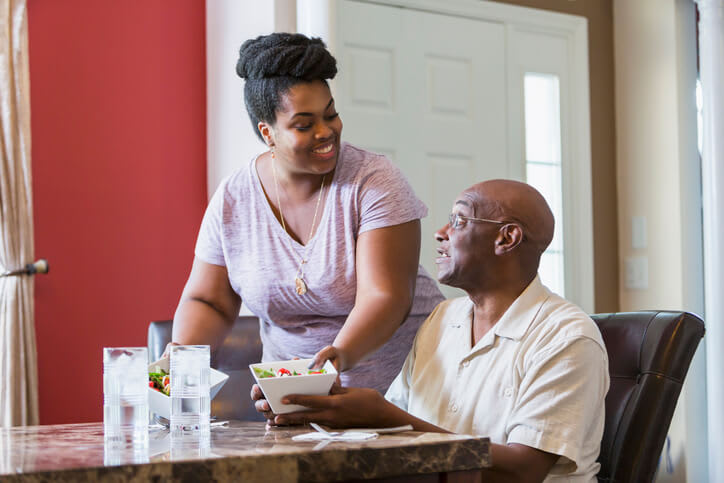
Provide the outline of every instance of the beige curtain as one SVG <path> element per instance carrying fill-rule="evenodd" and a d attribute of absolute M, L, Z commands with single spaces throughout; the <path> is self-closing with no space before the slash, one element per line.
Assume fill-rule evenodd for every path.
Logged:
<path fill-rule="evenodd" d="M 0 0 L 0 272 L 24 266 L 34 261 L 30 145 L 30 110 L 26 0 Z M 38 402 L 37 361 L 34 325 L 34 286 L 32 276 L 0 277 L 0 427 L 38 424 Z"/>

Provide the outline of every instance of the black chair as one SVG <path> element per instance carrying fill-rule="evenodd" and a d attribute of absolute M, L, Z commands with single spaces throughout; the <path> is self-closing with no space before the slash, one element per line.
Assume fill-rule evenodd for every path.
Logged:
<path fill-rule="evenodd" d="M 211 366 L 229 375 L 228 381 L 211 402 L 211 414 L 220 420 L 233 419 L 251 421 L 264 421 L 264 419 L 255 409 L 250 398 L 250 390 L 255 381 L 247 365 L 260 362 L 262 355 L 262 347 L 259 335 L 259 323 L 257 318 L 252 316 L 237 317 L 231 331 L 223 342 L 222 346 L 212 353 L 211 360 Z M 148 347 L 150 360 L 154 361 L 159 359 L 171 337 L 172 327 L 172 320 L 150 322 L 148 333 Z"/>
<path fill-rule="evenodd" d="M 595 314 L 591 316 L 598 325 L 608 352 L 611 384 L 605 401 L 606 411 L 604 432 L 599 460 L 601 467 L 598 477 L 600 482 L 645 482 L 653 480 L 659 459 L 682 386 L 692 358 L 705 331 L 703 321 L 694 315 L 682 312 L 643 311 L 627 313 Z"/>

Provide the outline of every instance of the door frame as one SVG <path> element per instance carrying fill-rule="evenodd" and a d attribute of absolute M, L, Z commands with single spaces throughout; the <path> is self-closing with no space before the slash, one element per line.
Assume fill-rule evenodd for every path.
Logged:
<path fill-rule="evenodd" d="M 514 36 L 519 33 L 552 34 L 565 40 L 569 59 L 567 76 L 570 81 L 570 89 L 566 92 L 567 118 L 561 138 L 563 156 L 562 167 L 565 279 L 566 297 L 576 303 L 589 313 L 594 313 L 594 269 L 592 201 L 588 34 L 587 19 L 579 16 L 505 4 L 483 0 L 353 0 L 345 1 L 366 3 L 500 23 L 506 27 L 506 57 L 508 82 L 520 73 L 519 66 L 510 60 L 510 45 Z M 297 0 L 297 30 L 301 33 L 321 37 L 327 44 L 332 53 L 338 54 L 337 36 L 335 31 L 338 6 L 338 0 Z M 508 118 L 507 162 L 510 166 L 525 165 L 525 145 L 522 91 L 513 96 L 509 90 L 506 94 Z M 510 173 L 518 179 L 525 179 L 525 173 Z"/>

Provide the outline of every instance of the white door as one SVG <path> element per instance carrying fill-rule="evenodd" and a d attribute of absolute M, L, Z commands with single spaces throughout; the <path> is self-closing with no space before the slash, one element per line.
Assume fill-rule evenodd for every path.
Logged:
<path fill-rule="evenodd" d="M 506 157 L 506 123 L 505 80 L 506 73 L 504 52 L 505 30 L 501 24 L 362 3 L 343 1 L 339 5 L 336 49 L 339 63 L 339 76 L 335 84 L 335 101 L 344 123 L 344 138 L 351 143 L 387 155 L 407 176 L 419 197 L 428 205 L 430 215 L 422 221 L 422 240 L 421 263 L 434 277 L 436 273 L 434 232 L 445 223 L 456 197 L 462 190 L 483 179 L 511 176 Z M 450 287 L 442 287 L 447 296 L 461 294 Z M 370 25 L 374 25 L 374 36 L 370 31 Z"/>

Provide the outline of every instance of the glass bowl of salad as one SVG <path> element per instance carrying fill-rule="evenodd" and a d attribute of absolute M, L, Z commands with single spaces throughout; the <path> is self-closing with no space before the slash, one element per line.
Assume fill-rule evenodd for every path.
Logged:
<path fill-rule="evenodd" d="M 313 359 L 297 359 L 291 360 L 252 364 L 249 367 L 257 383 L 262 390 L 272 410 L 276 415 L 308 409 L 302 406 L 281 404 L 281 399 L 285 396 L 291 394 L 316 395 L 328 395 L 332 385 L 337 377 L 337 372 L 333 364 L 327 360 L 322 368 L 314 370 L 307 369 Z"/>

